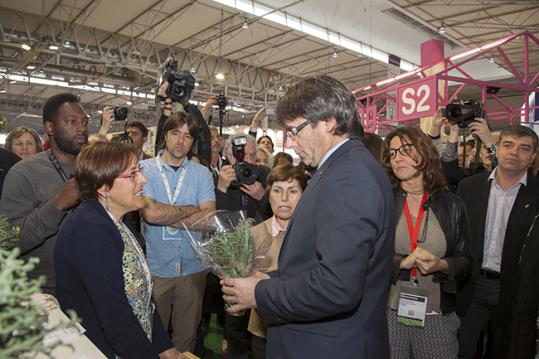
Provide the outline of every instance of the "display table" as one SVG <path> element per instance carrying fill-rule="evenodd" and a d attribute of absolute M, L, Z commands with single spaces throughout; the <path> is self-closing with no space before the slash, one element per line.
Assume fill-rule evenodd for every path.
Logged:
<path fill-rule="evenodd" d="M 62 345 L 55 348 L 52 353 L 52 358 L 65 359 L 107 359 L 88 338 L 83 334 L 84 330 L 79 324 L 76 328 L 55 331 L 47 335 L 44 339 L 45 345 L 49 345 L 61 339 L 62 343 L 72 346 Z M 63 322 L 69 322 L 68 318 L 61 310 L 57 301 L 53 296 L 39 293 L 31 296 L 33 302 L 41 306 L 48 314 L 48 320 L 47 327 L 51 327 Z M 46 358 L 46 356 L 40 354 L 35 357 L 39 359 Z"/>
<path fill-rule="evenodd" d="M 60 340 L 65 344 L 57 347 L 52 351 L 51 357 L 58 359 L 107 359 L 91 341 L 83 334 L 84 330 L 82 326 L 78 325 L 74 328 L 62 330 L 58 330 L 48 334 L 44 339 L 45 345 L 49 345 Z M 62 312 L 56 299 L 50 295 L 39 293 L 32 295 L 31 300 L 43 308 L 48 314 L 48 320 L 47 327 L 51 327 L 63 322 L 68 322 L 69 318 Z M 198 359 L 198 357 L 186 351 L 184 354 L 188 359 Z M 34 359 L 47 359 L 45 355 L 39 354 Z"/>

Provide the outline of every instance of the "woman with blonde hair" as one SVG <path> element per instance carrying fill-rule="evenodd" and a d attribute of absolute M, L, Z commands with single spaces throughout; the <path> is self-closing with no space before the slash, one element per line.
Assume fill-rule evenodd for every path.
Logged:
<path fill-rule="evenodd" d="M 22 126 L 13 129 L 7 136 L 5 145 L 5 149 L 14 153 L 24 160 L 34 155 L 39 152 L 43 151 L 41 140 L 37 132 L 33 129 Z"/>
<path fill-rule="evenodd" d="M 273 166 L 274 160 L 273 156 L 269 150 L 264 146 L 260 145 L 258 145 L 256 149 L 256 164 L 259 165 L 265 166 L 271 169 Z"/>

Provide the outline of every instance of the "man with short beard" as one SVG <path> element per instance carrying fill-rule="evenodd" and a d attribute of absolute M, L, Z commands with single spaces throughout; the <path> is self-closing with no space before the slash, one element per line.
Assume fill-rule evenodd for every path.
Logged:
<path fill-rule="evenodd" d="M 20 228 L 19 240 L 15 243 L 20 250 L 22 258 L 37 257 L 40 261 L 29 274 L 32 279 L 44 275 L 46 280 L 41 289 L 46 293 L 54 294 L 55 284 L 53 255 L 58 229 L 67 211 L 78 204 L 79 196 L 75 181 L 70 178 L 75 165 L 75 160 L 83 145 L 87 143 L 88 135 L 88 116 L 82 107 L 76 95 L 64 93 L 48 98 L 43 109 L 43 126 L 50 140 L 50 149 L 18 163 L 12 167 L 5 179 L 0 206 L 0 216 L 7 218 L 9 223 Z"/>

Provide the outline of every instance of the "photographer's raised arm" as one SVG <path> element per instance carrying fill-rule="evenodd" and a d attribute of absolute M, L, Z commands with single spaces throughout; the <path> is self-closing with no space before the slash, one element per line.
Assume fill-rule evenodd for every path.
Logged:
<path fill-rule="evenodd" d="M 475 120 L 468 126 L 472 134 L 477 135 L 486 146 L 491 146 L 496 144 L 496 139 L 490 130 L 488 123 L 485 119 L 481 118 L 475 118 Z"/>
<path fill-rule="evenodd" d="M 206 103 L 202 108 L 200 111 L 203 116 L 206 120 L 207 122 L 208 118 L 208 117 L 211 112 L 213 106 L 216 105 L 217 105 L 217 98 L 214 96 L 210 96 L 206 102 Z"/>
<path fill-rule="evenodd" d="M 264 106 L 255 114 L 249 128 L 249 134 L 256 138 L 256 136 L 258 129 L 258 123 L 266 114 L 266 107 Z"/>
<path fill-rule="evenodd" d="M 98 133 L 102 135 L 106 135 L 108 132 L 114 120 L 114 111 L 113 107 L 109 106 L 106 106 L 103 110 L 102 117 L 101 126 L 98 132 Z"/>
<path fill-rule="evenodd" d="M 199 207 L 193 206 L 181 206 L 169 205 L 158 203 L 151 197 L 144 197 L 146 206 L 141 211 L 142 216 L 146 222 L 156 225 L 172 226 L 176 223 L 188 217 L 201 210 Z"/>

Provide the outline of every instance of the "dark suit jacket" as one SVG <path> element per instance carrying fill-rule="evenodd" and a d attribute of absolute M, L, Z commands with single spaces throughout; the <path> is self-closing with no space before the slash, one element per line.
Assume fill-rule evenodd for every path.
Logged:
<path fill-rule="evenodd" d="M 173 346 L 155 309 L 153 320 L 152 342 L 149 341 L 129 303 L 125 291 L 122 264 L 124 245 L 120 234 L 107 212 L 97 201 L 85 201 L 66 216 L 60 230 L 55 249 L 56 294 L 63 311 L 74 309 L 82 321 L 82 326 L 87 330 L 86 335 L 108 358 L 114 358 L 116 353 L 123 358 L 158 358 L 158 354 Z"/>
<path fill-rule="evenodd" d="M 505 248 L 501 273 L 501 289 L 499 311 L 499 324 L 502 328 L 502 348 L 500 358 L 517 359 L 534 358 L 536 349 L 536 322 L 539 304 L 539 196 L 530 199 L 530 204 L 514 240 Z"/>
<path fill-rule="evenodd" d="M 470 236 L 472 249 L 473 263 L 471 278 L 460 292 L 457 298 L 457 313 L 462 316 L 467 312 L 479 275 L 483 259 L 485 228 L 486 217 L 491 184 L 491 181 L 488 181 L 489 173 L 482 173 L 467 178 L 461 181 L 458 188 L 458 195 L 465 201 L 470 222 Z M 511 211 L 507 224 L 502 255 L 502 261 L 501 265 L 503 269 L 505 259 L 503 254 L 515 239 L 520 226 L 530 210 L 530 202 L 533 197 L 539 195 L 539 179 L 529 174 L 527 178 L 527 185 L 520 188 Z"/>
<path fill-rule="evenodd" d="M 268 359 L 304 358 L 371 358 L 382 359 L 389 358 L 389 350 L 386 313 L 388 291 L 391 272 L 395 229 L 393 196 L 387 176 L 359 139 L 351 139 L 332 154 L 312 178 L 296 208 L 294 216 L 291 220 L 280 252 L 278 270 L 272 279 L 259 282 L 255 289 L 256 299 L 261 316 L 269 324 L 267 353 Z"/>

